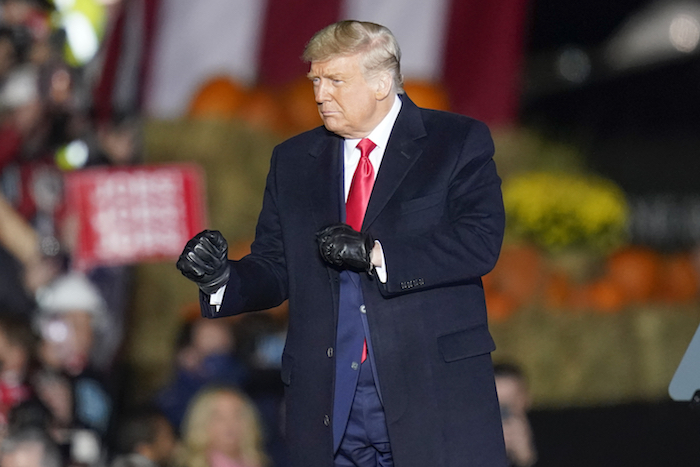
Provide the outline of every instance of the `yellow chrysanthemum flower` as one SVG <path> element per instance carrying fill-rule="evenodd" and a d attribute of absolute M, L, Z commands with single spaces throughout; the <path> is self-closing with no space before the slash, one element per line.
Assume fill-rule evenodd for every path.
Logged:
<path fill-rule="evenodd" d="M 624 240 L 627 228 L 628 208 L 624 193 L 615 183 L 599 177 L 549 172 L 527 172 L 506 180 L 503 186 L 503 193 L 509 232 L 516 236 L 530 239 L 546 249 L 555 251 L 571 247 L 589 248 L 601 251 L 614 247 Z"/>

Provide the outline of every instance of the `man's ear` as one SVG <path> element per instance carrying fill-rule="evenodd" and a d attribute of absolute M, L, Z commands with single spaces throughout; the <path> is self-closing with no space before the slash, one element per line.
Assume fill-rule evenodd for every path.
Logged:
<path fill-rule="evenodd" d="M 376 81 L 376 90 L 375 95 L 377 100 L 383 100 L 387 98 L 391 93 L 392 89 L 393 80 L 389 72 L 383 72 L 377 76 Z"/>

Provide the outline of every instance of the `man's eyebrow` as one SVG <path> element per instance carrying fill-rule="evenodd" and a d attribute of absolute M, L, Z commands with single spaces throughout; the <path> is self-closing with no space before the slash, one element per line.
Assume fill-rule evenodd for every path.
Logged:
<path fill-rule="evenodd" d="M 306 75 L 308 79 L 312 80 L 316 78 L 320 78 L 320 77 L 329 79 L 334 80 L 342 80 L 346 79 L 344 75 L 342 73 L 336 72 L 331 72 L 326 74 L 322 73 L 321 72 L 321 76 L 317 75 L 316 73 L 310 72 Z"/>

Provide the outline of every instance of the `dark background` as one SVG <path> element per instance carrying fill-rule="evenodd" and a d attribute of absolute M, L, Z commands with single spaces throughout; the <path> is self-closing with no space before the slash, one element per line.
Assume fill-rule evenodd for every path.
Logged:
<path fill-rule="evenodd" d="M 528 66 L 524 76 L 525 90 L 521 107 L 521 121 L 557 138 L 583 147 L 591 168 L 617 181 L 626 192 L 633 194 L 670 193 L 688 195 L 700 192 L 697 178 L 700 173 L 700 62 L 697 51 L 684 57 L 617 73 L 607 70 L 596 61 L 596 55 L 632 14 L 656 3 L 644 0 L 584 1 L 535 0 L 531 6 L 531 27 L 527 45 Z M 554 72 L 556 56 L 566 47 L 576 47 L 590 54 L 592 65 L 590 78 L 581 84 L 567 83 Z"/>
<path fill-rule="evenodd" d="M 628 404 L 616 406 L 533 411 L 531 421 L 539 456 L 537 467 L 624 467 L 628 466 L 671 467 L 690 467 L 700 465 L 700 411 L 691 410 L 686 402 L 665 402 Z"/>
<path fill-rule="evenodd" d="M 613 73 L 597 67 L 596 54 L 619 29 L 630 15 L 654 3 L 646 0 L 593 0 L 573 1 L 535 0 L 531 6 L 530 30 L 527 41 L 527 60 L 520 117 L 522 123 L 536 128 L 551 137 L 581 147 L 590 168 L 618 182 L 628 194 L 642 198 L 663 197 L 672 205 L 681 206 L 699 198 L 700 187 L 700 60 L 697 54 L 620 73 Z M 530 415 L 540 457 L 537 467 L 700 466 L 700 411 L 692 410 L 687 402 L 662 401 L 609 406 L 536 410 Z M 576 47 L 590 54 L 592 66 L 590 78 L 579 84 L 568 83 L 556 74 L 556 56 L 567 47 Z M 668 215 L 667 224 L 680 225 L 686 217 L 684 208 Z M 667 237 L 663 244 L 674 243 Z"/>

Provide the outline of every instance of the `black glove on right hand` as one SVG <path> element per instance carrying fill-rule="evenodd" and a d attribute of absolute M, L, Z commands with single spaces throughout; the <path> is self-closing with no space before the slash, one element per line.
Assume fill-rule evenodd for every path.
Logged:
<path fill-rule="evenodd" d="M 200 289 L 206 294 L 211 295 L 227 283 L 230 275 L 228 260 L 228 244 L 220 231 L 204 230 L 188 241 L 176 265 L 183 275 L 197 284 Z"/>

